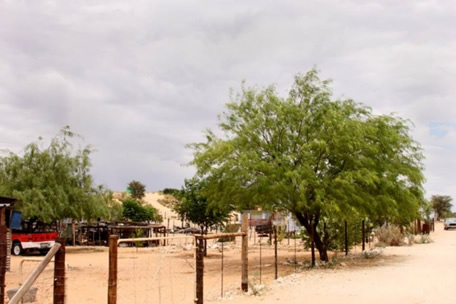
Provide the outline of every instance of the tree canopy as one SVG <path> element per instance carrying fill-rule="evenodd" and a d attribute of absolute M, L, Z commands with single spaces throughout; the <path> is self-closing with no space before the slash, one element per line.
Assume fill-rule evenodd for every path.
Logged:
<path fill-rule="evenodd" d="M 436 217 L 437 220 L 441 217 L 451 213 L 452 203 L 451 204 L 452 199 L 450 196 L 444 195 L 433 195 L 431 198 L 432 207 L 433 207 Z"/>
<path fill-rule="evenodd" d="M 49 145 L 45 147 L 42 139 L 26 146 L 23 155 L 18 155 L 10 152 L 5 156 L 0 158 L 0 194 L 15 197 L 20 200 L 19 207 L 25 218 L 35 217 L 44 222 L 49 222 L 66 218 L 91 220 L 108 215 L 109 203 L 112 198 L 111 192 L 101 186 L 96 186 L 90 173 L 90 155 L 92 151 L 91 146 L 86 146 L 80 149 L 73 149 L 71 141 L 76 135 L 68 127 L 64 127 L 59 134 L 51 140 Z"/>
<path fill-rule="evenodd" d="M 140 201 L 131 197 L 127 197 L 122 200 L 123 217 L 134 222 L 160 221 L 162 220 L 161 216 L 158 212 L 154 207 L 149 205 L 145 205 Z"/>
<path fill-rule="evenodd" d="M 247 209 L 259 206 L 271 210 L 283 208 L 292 212 L 307 231 L 315 230 L 315 242 L 322 260 L 327 260 L 325 233 L 319 224 L 329 219 L 343 219 L 353 216 L 368 217 L 373 221 L 389 220 L 401 224 L 408 223 L 417 216 L 419 207 L 423 200 L 422 152 L 419 144 L 412 139 L 408 122 L 394 115 L 374 115 L 371 109 L 350 99 L 333 100 L 328 81 L 321 81 L 315 69 L 303 75 L 297 75 L 288 96 L 284 98 L 279 96 L 274 87 L 259 89 L 242 87 L 242 91 L 234 96 L 221 116 L 219 125 L 222 137 L 209 130 L 205 132 L 206 141 L 189 145 L 195 150 L 192 164 L 196 166 L 198 176 L 207 180 L 204 194 L 211 201 L 226 205 L 235 204 L 240 209 Z"/>
<path fill-rule="evenodd" d="M 175 202 L 174 209 L 182 218 L 201 226 L 202 232 L 207 233 L 207 229 L 215 225 L 223 223 L 227 220 L 232 209 L 229 205 L 223 205 L 212 203 L 207 199 L 203 193 L 203 189 L 205 188 L 205 181 L 194 178 L 185 180 L 185 184 L 183 188 L 179 193 L 174 194 L 180 199 Z"/>
<path fill-rule="evenodd" d="M 135 199 L 139 199 L 138 200 L 142 199 L 145 195 L 146 188 L 145 185 L 138 181 L 134 180 L 128 184 L 128 188 L 130 191 L 131 196 Z"/>

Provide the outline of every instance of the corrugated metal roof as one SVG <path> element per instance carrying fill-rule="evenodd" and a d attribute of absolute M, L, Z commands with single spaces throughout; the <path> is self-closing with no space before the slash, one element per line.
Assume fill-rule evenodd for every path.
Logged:
<path fill-rule="evenodd" d="M 18 200 L 15 198 L 0 196 L 0 207 L 9 207 L 13 205 Z"/>

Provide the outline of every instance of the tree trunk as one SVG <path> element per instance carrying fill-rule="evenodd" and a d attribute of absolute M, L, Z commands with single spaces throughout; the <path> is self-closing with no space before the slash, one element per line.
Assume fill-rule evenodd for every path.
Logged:
<path fill-rule="evenodd" d="M 323 261 L 328 262 L 329 260 L 327 252 L 327 243 L 324 242 L 321 235 L 316 228 L 319 222 L 319 214 L 313 215 L 308 214 L 304 213 L 295 212 L 295 215 L 298 220 L 306 229 L 310 236 L 311 232 L 312 234 L 312 229 L 311 225 L 313 225 L 314 235 L 314 240 L 315 246 L 319 252 L 320 260 Z M 312 221 L 312 217 L 315 219 Z M 326 237 L 325 239 L 330 239 Z"/>

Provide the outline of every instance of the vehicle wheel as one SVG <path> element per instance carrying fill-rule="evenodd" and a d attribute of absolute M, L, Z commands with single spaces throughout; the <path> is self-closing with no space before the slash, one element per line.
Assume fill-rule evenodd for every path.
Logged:
<path fill-rule="evenodd" d="M 14 242 L 12 245 L 11 251 L 12 255 L 17 256 L 19 256 L 23 251 L 21 244 L 17 242 Z"/>

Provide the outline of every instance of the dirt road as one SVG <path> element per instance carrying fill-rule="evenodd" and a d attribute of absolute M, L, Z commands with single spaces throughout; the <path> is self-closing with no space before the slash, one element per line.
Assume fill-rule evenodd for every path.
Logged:
<path fill-rule="evenodd" d="M 371 304 L 398 303 L 456 303 L 456 290 L 454 281 L 456 266 L 456 231 L 444 231 L 442 224 L 438 224 L 436 232 L 431 235 L 435 242 L 431 244 L 386 248 L 383 255 L 374 259 L 366 259 L 359 257 L 334 268 L 306 270 L 295 275 L 285 276 L 276 281 L 271 281 L 273 277 L 273 251 L 271 246 L 264 245 L 262 253 L 262 277 L 267 287 L 259 296 L 244 295 L 239 291 L 240 281 L 240 244 L 227 244 L 224 253 L 224 267 L 223 286 L 225 294 L 223 300 L 217 300 L 221 291 L 221 250 L 211 248 L 205 262 L 205 303 L 228 303 L 245 304 L 268 303 L 332 303 L 367 303 Z M 119 248 L 118 303 L 160 303 L 164 304 L 185 303 L 193 303 L 194 285 L 193 250 L 183 250 L 179 245 L 166 247 L 144 248 Z M 106 303 L 107 295 L 108 251 L 105 247 L 91 248 L 80 247 L 68 250 L 66 258 L 67 268 L 67 304 Z M 37 304 L 52 303 L 53 273 L 53 266 L 50 264 L 34 286 L 38 287 Z M 294 272 L 294 266 L 283 262 L 294 259 L 293 246 L 287 246 L 285 241 L 279 252 L 279 276 Z M 258 282 L 259 249 L 257 245 L 249 248 L 249 274 L 251 282 Z M 19 282 L 19 265 L 25 259 L 31 257 L 12 257 L 12 271 L 7 273 L 7 289 L 17 287 Z M 23 279 L 33 270 L 37 263 L 24 263 Z M 309 260 L 309 252 L 299 250 L 297 257 L 298 261 Z"/>
<path fill-rule="evenodd" d="M 437 224 L 435 233 L 431 236 L 435 243 L 392 248 L 387 248 L 385 252 L 387 261 L 382 265 L 365 268 L 340 270 L 314 270 L 300 274 L 294 278 L 286 279 L 282 282 L 275 281 L 261 296 L 241 296 L 231 300 L 239 304 L 272 303 L 285 303 L 289 304 L 298 303 L 367 303 L 371 304 L 398 303 L 449 303 L 456 303 L 456 231 L 443 231 L 443 224 Z M 378 264 L 382 264 L 382 258 Z"/>

